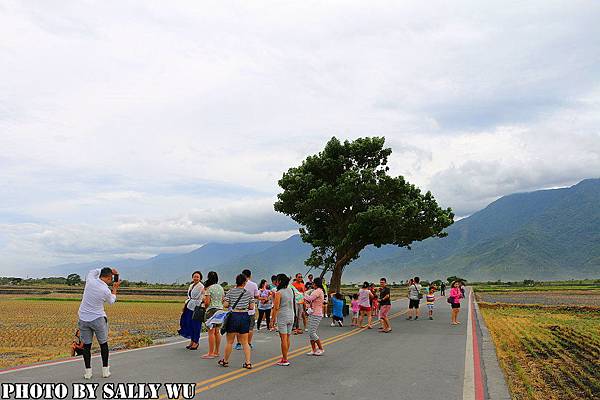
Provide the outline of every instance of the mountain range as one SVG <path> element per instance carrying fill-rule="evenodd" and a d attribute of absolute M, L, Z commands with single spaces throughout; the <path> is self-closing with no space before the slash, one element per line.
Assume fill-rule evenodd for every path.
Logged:
<path fill-rule="evenodd" d="M 410 250 L 393 246 L 368 247 L 361 252 L 361 256 L 345 269 L 343 281 L 350 282 L 373 280 L 385 275 L 391 281 L 400 281 L 416 275 L 430 280 L 455 275 L 472 281 L 533 279 L 538 280 L 600 278 L 600 179 L 587 179 L 571 187 L 513 194 L 500 198 L 474 214 L 458 221 L 447 229 L 448 236 L 444 238 L 432 238 L 414 244 Z M 252 269 L 255 279 L 266 278 L 275 273 L 307 272 L 304 262 L 312 248 L 301 241 L 298 234 L 279 242 L 221 243 L 209 243 L 191 252 L 183 254 L 162 254 L 146 260 L 123 259 L 76 264 L 65 264 L 47 269 L 54 275 L 73 273 L 84 274 L 88 268 L 100 265 L 113 265 L 120 268 L 123 279 L 170 283 L 189 281 L 190 272 L 198 268 L 205 274 L 210 270 L 217 270 L 222 280 L 230 281 L 245 267 Z"/>

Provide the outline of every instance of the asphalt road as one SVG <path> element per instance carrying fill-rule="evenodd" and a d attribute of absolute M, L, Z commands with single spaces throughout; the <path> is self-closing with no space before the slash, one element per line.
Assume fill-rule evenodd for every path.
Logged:
<path fill-rule="evenodd" d="M 459 319 L 462 325 L 450 326 L 450 308 L 443 297 L 437 300 L 433 321 L 422 316 L 417 322 L 405 320 L 406 300 L 395 301 L 391 311 L 393 332 L 385 334 L 374 330 L 332 327 L 329 320 L 323 320 L 319 333 L 325 344 L 325 353 L 322 357 L 307 356 L 308 334 L 293 336 L 289 368 L 274 365 L 279 357 L 279 339 L 276 334 L 265 331 L 255 332 L 252 359 L 254 370 L 241 369 L 243 353 L 234 349 L 229 368 L 218 367 L 216 360 L 205 360 L 200 358 L 206 348 L 206 337 L 201 338 L 201 351 L 188 351 L 180 341 L 138 350 L 112 353 L 110 362 L 112 375 L 109 379 L 100 378 L 101 361 L 98 357 L 93 358 L 94 377 L 91 382 L 99 383 L 98 398 L 102 398 L 102 385 L 109 382 L 144 383 L 196 383 L 196 399 L 280 399 L 284 400 L 345 399 L 465 399 L 470 397 L 463 394 L 463 388 L 469 385 L 464 376 L 471 377 L 468 371 L 467 308 L 468 301 L 464 302 Z M 71 396 L 71 383 L 87 383 L 82 377 L 83 361 L 77 360 L 0 373 L 0 383 L 33 382 L 66 383 Z M 421 312 L 426 315 L 426 308 L 422 306 Z"/>

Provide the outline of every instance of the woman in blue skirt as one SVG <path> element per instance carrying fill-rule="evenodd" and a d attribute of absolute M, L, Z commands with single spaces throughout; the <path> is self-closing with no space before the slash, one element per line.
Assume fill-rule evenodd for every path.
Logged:
<path fill-rule="evenodd" d="M 197 350 L 199 345 L 199 340 L 202 327 L 202 322 L 198 320 L 193 320 L 192 318 L 195 307 L 201 305 L 204 294 L 204 286 L 201 281 L 203 276 L 199 270 L 192 273 L 192 283 L 187 291 L 188 296 L 183 308 L 182 314 L 180 320 L 180 328 L 178 332 L 181 336 L 190 339 L 190 344 L 186 348 L 190 350 Z"/>

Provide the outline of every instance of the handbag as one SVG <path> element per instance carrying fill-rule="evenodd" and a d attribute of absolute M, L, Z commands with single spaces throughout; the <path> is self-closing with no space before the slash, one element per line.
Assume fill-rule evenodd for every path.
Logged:
<path fill-rule="evenodd" d="M 203 307 L 202 303 L 199 305 L 195 306 L 195 307 L 192 314 L 192 320 L 197 321 L 204 322 L 206 309 Z M 191 296 L 193 289 L 199 284 L 197 283 L 193 285 L 193 286 L 189 291 L 188 296 L 192 297 Z M 186 306 L 189 301 L 190 300 L 186 301 Z"/>
<path fill-rule="evenodd" d="M 454 304 L 454 296 L 451 296 L 447 297 L 447 302 L 450 304 Z"/>
<path fill-rule="evenodd" d="M 206 310 L 204 306 L 200 305 L 199 305 L 194 308 L 194 310 L 192 316 L 192 320 L 196 321 L 200 321 L 202 324 L 205 320 Z"/>
<path fill-rule="evenodd" d="M 234 304 L 224 317 L 222 325 L 220 330 L 221 334 L 225 334 L 227 331 L 227 326 L 229 318 L 231 314 L 231 309 L 235 309 L 235 308 L 242 297 L 246 291 L 244 288 L 242 292 Z"/>

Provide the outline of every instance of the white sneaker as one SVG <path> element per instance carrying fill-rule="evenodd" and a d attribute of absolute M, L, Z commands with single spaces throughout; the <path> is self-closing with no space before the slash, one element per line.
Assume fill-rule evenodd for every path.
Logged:
<path fill-rule="evenodd" d="M 107 378 L 111 376 L 110 370 L 110 367 L 102 367 L 102 376 L 103 378 Z"/>
<path fill-rule="evenodd" d="M 90 368 L 86 368 L 85 371 L 84 376 L 83 374 L 84 379 L 91 379 L 92 377 L 92 369 Z"/>
<path fill-rule="evenodd" d="M 338 321 L 339 326 L 342 327 L 344 326 L 342 321 Z"/>
<path fill-rule="evenodd" d="M 320 356 L 324 354 L 324 350 L 317 349 L 314 353 L 313 355 L 316 356 Z"/>
<path fill-rule="evenodd" d="M 335 325 L 335 322 L 333 322 L 329 325 L 332 327 L 336 326 Z"/>
<path fill-rule="evenodd" d="M 305 353 L 307 354 L 305 355 L 312 356 L 316 355 L 316 352 L 311 351 L 307 353 Z"/>

